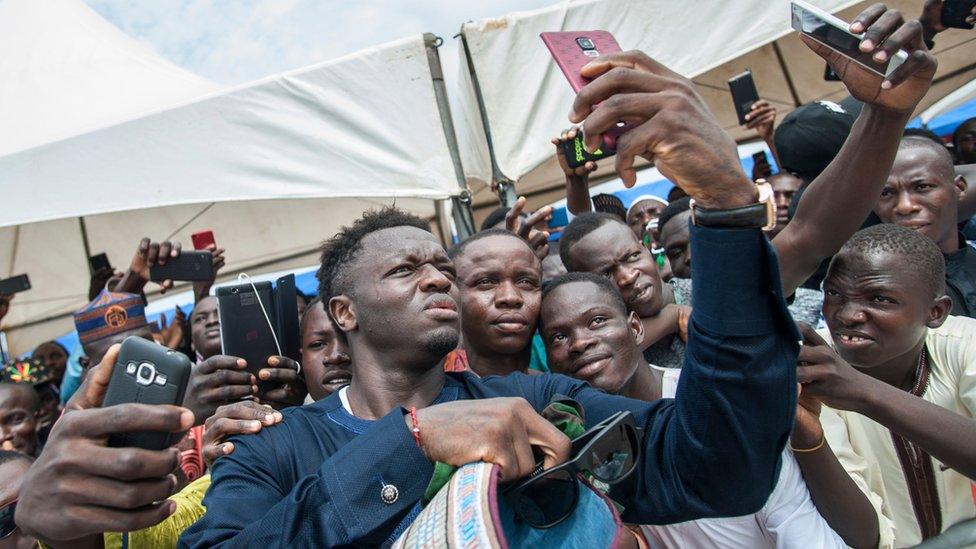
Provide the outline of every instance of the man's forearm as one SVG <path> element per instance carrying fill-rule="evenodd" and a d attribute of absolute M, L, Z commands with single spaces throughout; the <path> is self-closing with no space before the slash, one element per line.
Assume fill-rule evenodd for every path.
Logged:
<path fill-rule="evenodd" d="M 136 273 L 130 269 L 127 269 L 123 276 L 112 291 L 119 292 L 124 292 L 137 294 L 141 293 L 147 283 L 147 281 L 143 279 Z"/>
<path fill-rule="evenodd" d="M 588 183 L 587 178 L 576 176 L 566 176 L 566 185 L 567 209 L 574 215 L 578 215 L 592 211 L 591 200 L 589 193 Z"/>
<path fill-rule="evenodd" d="M 811 452 L 796 452 L 794 455 L 799 465 L 812 499 L 819 512 L 831 528 L 841 536 L 845 543 L 852 547 L 876 547 L 879 539 L 879 526 L 876 512 L 867 496 L 861 491 L 834 454 L 829 445 L 825 443 L 818 449 Z"/>
<path fill-rule="evenodd" d="M 858 412 L 870 418 L 919 446 L 933 457 L 947 466 L 976 481 L 976 454 L 972 445 L 976 438 L 976 421 L 946 409 L 872 378 L 874 382 Z"/>
<path fill-rule="evenodd" d="M 886 110 L 867 104 L 863 108 L 840 152 L 824 171 L 811 183 L 804 193 L 794 217 L 786 227 L 773 241 L 781 260 L 781 273 L 784 291 L 789 295 L 812 274 L 822 260 L 836 253 L 840 248 L 860 227 L 875 205 L 892 166 L 909 115 Z"/>

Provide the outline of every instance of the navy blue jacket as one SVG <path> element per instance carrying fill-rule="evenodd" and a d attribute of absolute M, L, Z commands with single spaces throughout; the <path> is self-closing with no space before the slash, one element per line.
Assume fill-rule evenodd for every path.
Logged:
<path fill-rule="evenodd" d="M 650 403 L 609 395 L 568 377 L 553 375 L 492 377 L 480 379 L 469 373 L 449 374 L 436 402 L 520 395 L 540 412 L 555 394 L 569 395 L 583 405 L 588 426 L 620 410 L 630 410 L 643 428 L 643 464 L 612 496 L 626 507 L 622 519 L 632 523 L 672 523 L 705 517 L 745 515 L 760 509 L 775 483 L 780 453 L 789 436 L 796 405 L 795 369 L 799 337 L 783 299 L 775 253 L 759 230 L 723 230 L 692 227 L 694 298 L 689 340 L 677 400 L 666 399 Z M 419 511 L 419 503 L 434 468 L 415 444 L 399 407 L 377 421 L 360 420 L 345 411 L 336 393 L 316 404 L 286 410 L 284 422 L 254 435 L 234 437 L 235 452 L 216 461 L 212 473 L 212 484 L 204 502 L 208 513 L 181 536 L 180 547 L 251 547 L 379 545 L 393 541 Z M 389 483 L 397 487 L 398 499 L 385 504 L 380 489 Z"/>

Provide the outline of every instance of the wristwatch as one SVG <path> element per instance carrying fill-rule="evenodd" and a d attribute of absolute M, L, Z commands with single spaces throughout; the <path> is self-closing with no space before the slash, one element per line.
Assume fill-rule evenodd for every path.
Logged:
<path fill-rule="evenodd" d="M 755 182 L 758 193 L 758 202 L 750 205 L 729 209 L 707 209 L 697 206 L 693 198 L 690 202 L 691 220 L 694 225 L 698 226 L 716 228 L 760 228 L 766 231 L 773 229 L 777 223 L 777 212 L 774 194 L 771 186 L 763 179 L 759 179 Z"/>

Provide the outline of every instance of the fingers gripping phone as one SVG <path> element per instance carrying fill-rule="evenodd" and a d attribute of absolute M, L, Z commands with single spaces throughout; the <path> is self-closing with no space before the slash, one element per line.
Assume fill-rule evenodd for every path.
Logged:
<path fill-rule="evenodd" d="M 150 279 L 155 282 L 167 280 L 188 281 L 209 281 L 214 279 L 213 264 L 213 254 L 209 251 L 182 251 L 178 257 L 168 259 L 164 265 L 154 265 L 150 267 Z"/>
<path fill-rule="evenodd" d="M 622 51 L 612 35 L 606 31 L 595 30 L 591 31 L 544 32 L 540 36 L 559 67 L 568 80 L 574 91 L 578 93 L 590 80 L 581 76 L 580 71 L 585 64 L 602 55 Z M 616 138 L 632 128 L 630 124 L 619 122 L 617 126 L 604 134 L 603 145 L 594 153 L 589 153 L 585 149 L 581 132 L 571 141 L 561 144 L 568 165 L 572 168 L 580 167 L 588 161 L 593 161 L 612 156 L 616 149 Z"/>
<path fill-rule="evenodd" d="M 740 126 L 747 124 L 746 116 L 752 108 L 753 104 L 759 100 L 759 95 L 755 85 L 751 71 L 747 68 L 744 72 L 729 79 L 728 83 Z"/>
<path fill-rule="evenodd" d="M 854 34 L 849 31 L 849 24 L 821 9 L 800 0 L 791 1 L 792 27 L 796 30 L 810 37 L 882 77 L 886 77 L 899 67 L 908 57 L 907 53 L 900 50 L 884 62 L 880 63 L 874 60 L 871 53 L 860 52 L 859 46 L 864 34 Z"/>
<path fill-rule="evenodd" d="M 139 337 L 129 336 L 123 342 L 107 388 L 102 407 L 106 407 L 124 403 L 138 403 L 156 405 L 182 405 L 192 366 L 188 358 L 183 354 Z M 184 434 L 153 431 L 114 433 L 109 439 L 109 445 L 115 447 L 136 447 L 151 450 L 160 450 L 170 447 L 181 439 Z"/>

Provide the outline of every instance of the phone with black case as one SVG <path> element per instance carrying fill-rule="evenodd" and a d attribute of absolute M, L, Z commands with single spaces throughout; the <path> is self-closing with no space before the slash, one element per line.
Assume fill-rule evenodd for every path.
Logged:
<path fill-rule="evenodd" d="M 744 72 L 729 79 L 728 83 L 732 97 L 733 102 L 738 118 L 739 124 L 743 125 L 747 123 L 745 117 L 750 111 L 754 103 L 760 99 L 750 70 L 746 69 Z"/>
<path fill-rule="evenodd" d="M 102 270 L 110 269 L 112 268 L 106 253 L 100 253 L 89 257 L 89 262 L 92 273 Z"/>
<path fill-rule="evenodd" d="M 126 403 L 138 403 L 156 405 L 182 405 L 192 368 L 190 360 L 183 354 L 139 337 L 129 336 L 123 342 L 107 388 L 102 407 Z M 151 450 L 161 450 L 172 446 L 182 438 L 183 434 L 155 431 L 117 433 L 109 437 L 109 445 L 115 447 L 135 447 Z"/>
<path fill-rule="evenodd" d="M 273 330 L 276 315 L 271 282 L 264 281 L 244 284 L 218 287 L 216 292 L 220 322 L 220 334 L 223 354 L 244 359 L 247 363 L 247 370 L 257 376 L 259 370 L 267 367 L 268 359 L 278 353 Z M 259 386 L 268 387 L 275 385 L 259 381 Z"/>
<path fill-rule="evenodd" d="M 950 28 L 969 29 L 973 29 L 974 25 L 967 22 L 966 19 L 971 16 L 973 7 L 976 6 L 976 0 L 944 0 L 942 5 L 941 22 L 944 26 Z"/>
<path fill-rule="evenodd" d="M 1 280 L 0 281 L 0 295 L 12 294 L 26 291 L 31 289 L 31 284 L 27 274 L 23 274 Z"/>
<path fill-rule="evenodd" d="M 183 281 L 208 281 L 214 278 L 212 253 L 208 251 L 182 251 L 177 258 L 169 257 L 164 265 L 154 265 L 150 267 L 150 280 L 157 282 L 166 280 Z"/>

